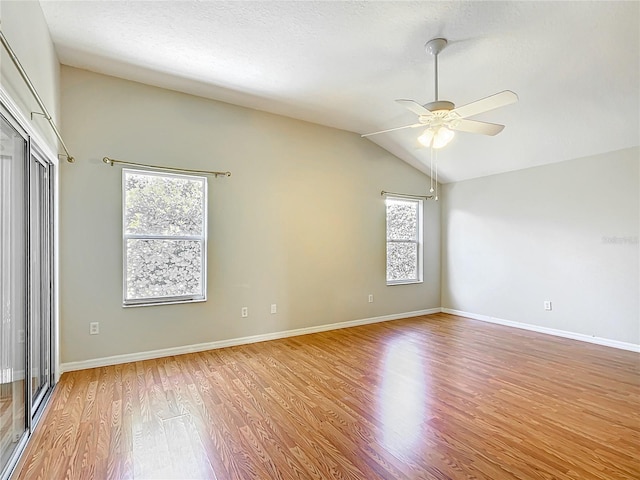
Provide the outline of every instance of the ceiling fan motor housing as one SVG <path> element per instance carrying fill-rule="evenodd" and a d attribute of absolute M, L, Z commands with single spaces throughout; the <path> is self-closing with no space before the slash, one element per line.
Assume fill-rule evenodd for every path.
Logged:
<path fill-rule="evenodd" d="M 436 101 L 425 104 L 424 107 L 432 113 L 429 115 L 419 115 L 419 122 L 428 127 L 436 128 L 442 126 L 451 127 L 450 123 L 455 120 L 457 116 L 454 113 L 452 118 L 449 112 L 455 108 L 455 106 L 452 102 L 446 101 Z"/>
<path fill-rule="evenodd" d="M 444 110 L 449 111 L 454 109 L 455 107 L 454 103 L 447 101 L 433 101 L 435 102 L 430 102 L 424 105 L 425 108 L 433 113 L 437 111 Z"/>

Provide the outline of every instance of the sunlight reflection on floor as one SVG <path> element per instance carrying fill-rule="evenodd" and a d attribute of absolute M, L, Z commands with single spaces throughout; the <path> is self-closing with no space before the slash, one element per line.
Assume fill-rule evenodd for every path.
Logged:
<path fill-rule="evenodd" d="M 378 392 L 378 396 L 383 425 L 383 443 L 391 452 L 404 455 L 412 455 L 414 447 L 422 445 L 421 433 L 424 427 L 424 423 L 430 416 L 428 397 L 429 392 L 428 377 L 425 373 L 426 368 L 424 354 L 420 349 L 419 344 L 409 335 L 396 338 L 389 344 L 383 356 L 383 378 Z"/>

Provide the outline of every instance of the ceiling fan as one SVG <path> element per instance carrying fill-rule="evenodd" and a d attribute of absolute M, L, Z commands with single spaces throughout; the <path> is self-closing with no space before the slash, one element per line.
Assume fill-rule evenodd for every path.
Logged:
<path fill-rule="evenodd" d="M 361 135 L 362 138 L 408 128 L 425 128 L 424 132 L 418 137 L 419 142 L 425 146 L 435 148 L 442 148 L 450 142 L 456 131 L 481 134 L 493 136 L 504 130 L 504 125 L 472 120 L 468 118 L 491 110 L 517 102 L 518 98 L 514 92 L 507 90 L 456 108 L 453 102 L 438 99 L 438 55 L 447 44 L 447 40 L 443 38 L 434 38 L 425 45 L 426 51 L 435 57 L 435 101 L 422 105 L 412 100 L 400 99 L 395 101 L 417 115 L 419 122 L 411 124 Z"/>

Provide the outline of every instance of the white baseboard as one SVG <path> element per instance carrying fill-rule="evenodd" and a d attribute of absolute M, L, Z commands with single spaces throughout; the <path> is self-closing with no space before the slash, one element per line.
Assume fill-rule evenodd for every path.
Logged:
<path fill-rule="evenodd" d="M 450 314 L 496 324 L 557 336 L 586 342 L 626 350 L 640 353 L 640 345 L 636 344 L 583 334 L 518 322 L 496 318 L 486 315 L 476 314 L 442 307 L 441 312 Z"/>
<path fill-rule="evenodd" d="M 145 360 L 146 360 L 216 349 L 227 347 L 253 343 L 333 330 L 400 319 L 432 314 L 441 312 L 440 308 L 428 309 L 356 320 L 297 329 L 211 342 L 142 352 L 98 358 L 82 361 L 62 363 L 60 367 L 60 373 Z"/>

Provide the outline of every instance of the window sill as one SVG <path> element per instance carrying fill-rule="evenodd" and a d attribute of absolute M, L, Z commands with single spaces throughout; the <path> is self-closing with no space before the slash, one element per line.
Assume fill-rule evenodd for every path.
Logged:
<path fill-rule="evenodd" d="M 147 302 L 135 303 L 123 303 L 122 306 L 123 308 L 144 307 L 170 305 L 180 304 L 199 303 L 207 301 L 206 296 L 205 298 L 189 299 L 174 300 L 160 301 Z"/>
<path fill-rule="evenodd" d="M 424 281 L 422 280 L 408 280 L 404 281 L 399 281 L 387 282 L 386 285 L 389 286 L 403 285 L 418 284 L 424 283 Z"/>

